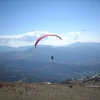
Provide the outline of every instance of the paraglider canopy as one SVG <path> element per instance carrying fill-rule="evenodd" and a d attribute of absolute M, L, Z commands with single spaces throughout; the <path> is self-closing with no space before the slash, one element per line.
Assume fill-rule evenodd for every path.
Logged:
<path fill-rule="evenodd" d="M 61 40 L 63 39 L 59 36 L 54 34 L 47 34 L 43 36 L 40 37 L 40 39 L 39 37 L 35 43 L 35 49 L 37 45 L 40 40 L 48 36 L 55 36 L 59 38 Z M 54 58 L 54 56 L 51 56 L 52 61 Z"/>
<path fill-rule="evenodd" d="M 40 39 L 39 37 L 35 43 L 35 49 L 37 45 L 40 40 L 48 36 L 55 36 L 62 40 L 60 36 L 53 34 L 47 34 L 43 36 L 40 37 Z"/>

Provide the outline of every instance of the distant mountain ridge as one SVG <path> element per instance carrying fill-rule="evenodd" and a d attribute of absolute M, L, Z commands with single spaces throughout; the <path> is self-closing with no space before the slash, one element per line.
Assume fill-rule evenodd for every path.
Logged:
<path fill-rule="evenodd" d="M 21 47 L 25 49 L 20 49 L 20 50 L 19 52 L 19 48 L 14 51 L 6 52 L 0 53 L 0 59 L 27 59 L 33 61 L 49 62 L 53 62 L 66 63 L 80 63 L 89 62 L 100 61 L 100 43 L 95 43 L 95 46 L 90 43 L 91 44 L 90 47 L 88 42 L 88 47 L 87 45 L 86 47 L 87 43 L 74 43 L 76 44 L 71 44 L 71 46 L 67 46 L 57 47 L 55 48 L 51 46 L 38 46 L 37 48 L 31 47 Z M 50 57 L 53 55 L 54 56 L 54 60 L 52 61 Z M 78 44 L 77 45 L 77 46 L 74 45 Z M 80 45 L 81 44 L 83 45 Z M 26 49 L 27 48 L 29 49 Z"/>
<path fill-rule="evenodd" d="M 79 43 L 74 43 L 76 44 L 72 44 L 69 46 L 47 46 L 39 46 L 39 44 L 36 48 L 32 47 L 28 47 L 28 49 L 21 47 L 24 49 L 19 50 L 17 49 L 13 51 L 1 52 L 0 55 L 0 80 L 9 81 L 20 81 L 18 80 L 33 82 L 40 81 L 38 82 L 45 81 L 59 82 L 64 80 L 68 78 L 78 78 L 90 76 L 100 72 L 100 43 Z M 51 59 L 52 54 L 54 56 L 54 60 Z M 93 45 L 95 44 L 95 46 Z M 83 45 L 80 45 L 81 44 Z"/>
<path fill-rule="evenodd" d="M 70 47 L 81 46 L 85 46 L 96 47 L 100 47 L 100 42 L 77 42 L 75 43 L 67 45 Z"/>
<path fill-rule="evenodd" d="M 32 47 L 33 46 L 22 46 L 15 48 L 16 47 L 6 46 L 0 46 L 0 52 L 4 52 L 15 51 L 23 51 L 28 49 Z"/>

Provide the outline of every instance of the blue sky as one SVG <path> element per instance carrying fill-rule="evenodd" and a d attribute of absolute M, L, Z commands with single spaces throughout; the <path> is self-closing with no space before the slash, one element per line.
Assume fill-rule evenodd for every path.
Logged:
<path fill-rule="evenodd" d="M 1 0 L 0 3 L 0 45 L 9 45 L 17 47 L 17 46 L 26 45 L 33 45 L 38 37 L 44 34 L 46 34 L 50 33 L 59 35 L 62 37 L 62 41 L 57 40 L 56 38 L 52 38 L 50 37 L 46 39 L 45 39 L 39 44 L 60 45 L 66 45 L 75 42 L 100 42 L 100 1 L 98 0 L 18 0 L 20 1 L 15 0 L 11 1 L 13 0 Z M 82 30 L 87 30 L 85 31 Z M 56 43 L 54 42 L 57 41 Z"/>

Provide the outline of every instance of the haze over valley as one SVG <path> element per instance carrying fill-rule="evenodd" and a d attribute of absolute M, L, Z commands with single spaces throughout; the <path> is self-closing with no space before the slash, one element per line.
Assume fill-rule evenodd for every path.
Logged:
<path fill-rule="evenodd" d="M 100 73 L 100 43 L 89 42 L 85 42 L 81 43 L 82 42 L 76 42 L 78 43 L 74 43 L 67 46 L 54 46 L 38 45 L 37 48 L 34 48 L 34 46 L 26 46 L 17 48 L 4 46 L 0 46 L 1 50 L 0 57 L 0 80 L 3 81 L 9 81 L 13 82 L 16 81 L 35 82 L 42 82 L 46 81 L 55 82 L 61 82 L 67 79 L 72 79 L 70 78 L 78 79 L 88 77 L 90 77 L 96 74 Z M 54 56 L 54 60 L 51 59 L 52 54 Z M 7 49 L 4 49 L 5 48 Z"/>

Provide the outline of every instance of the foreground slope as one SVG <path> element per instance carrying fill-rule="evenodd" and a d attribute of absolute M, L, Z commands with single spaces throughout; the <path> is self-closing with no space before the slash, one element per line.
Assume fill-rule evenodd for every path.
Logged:
<path fill-rule="evenodd" d="M 86 86 L 88 85 L 83 86 L 77 85 L 72 85 L 72 86 L 69 84 L 57 84 L 51 83 L 53 84 L 39 83 L 19 83 L 13 82 L 15 83 L 0 82 L 0 100 L 100 100 L 100 88 L 93 88 Z"/>

